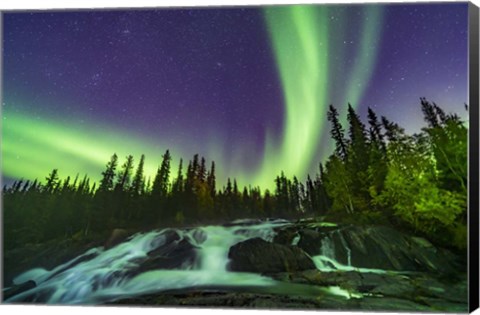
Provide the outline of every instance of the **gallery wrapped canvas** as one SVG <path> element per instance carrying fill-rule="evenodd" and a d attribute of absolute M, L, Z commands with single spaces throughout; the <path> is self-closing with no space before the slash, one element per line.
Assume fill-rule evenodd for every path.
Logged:
<path fill-rule="evenodd" d="M 366 311 L 465 312 L 478 308 L 478 8 L 469 2 L 438 3 L 313 4 L 66 10 L 6 10 L 2 12 L 2 282 L 2 301 L 6 304 L 125 306 Z"/>

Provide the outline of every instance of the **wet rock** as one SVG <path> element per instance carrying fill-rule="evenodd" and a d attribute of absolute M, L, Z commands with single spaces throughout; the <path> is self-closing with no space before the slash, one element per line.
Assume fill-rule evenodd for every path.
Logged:
<path fill-rule="evenodd" d="M 3 292 L 3 300 L 6 300 L 14 296 L 34 288 L 36 287 L 36 283 L 34 281 L 30 280 L 28 281 L 18 285 L 14 285 L 14 286 L 8 289 Z"/>
<path fill-rule="evenodd" d="M 456 264 L 456 256 L 447 250 L 435 247 L 425 239 L 406 235 L 391 228 L 379 226 L 361 227 L 350 226 L 326 233 L 321 233 L 308 229 L 304 229 L 299 232 L 301 236 L 298 246 L 312 256 L 328 253 L 328 257 L 334 259 L 344 265 L 349 265 L 361 268 L 365 268 L 404 271 L 431 271 L 446 274 L 453 274 L 459 270 Z"/>
<path fill-rule="evenodd" d="M 154 248 L 148 252 L 148 256 L 153 257 L 160 255 L 166 252 L 170 252 L 174 250 L 174 248 L 181 239 L 180 235 L 174 230 L 166 230 L 151 241 L 151 246 Z"/>
<path fill-rule="evenodd" d="M 107 304 L 136 305 L 155 305 L 184 306 L 215 307 L 226 307 L 254 309 L 346 309 L 350 309 L 351 301 L 341 297 L 330 296 L 314 297 L 305 297 L 286 295 L 255 293 L 237 292 L 190 292 L 181 294 L 169 293 L 158 294 L 119 300 Z"/>
<path fill-rule="evenodd" d="M 313 230 L 309 229 L 303 229 L 299 231 L 300 239 L 297 245 L 310 255 L 318 255 L 320 251 L 320 240 L 323 236 L 321 234 Z"/>
<path fill-rule="evenodd" d="M 47 270 L 51 270 L 56 267 L 67 262 L 84 253 L 91 248 L 101 245 L 102 241 L 92 242 L 81 242 L 70 240 L 53 240 L 40 244 L 26 244 L 25 246 L 4 252 L 3 259 L 3 284 L 7 287 L 13 284 L 13 279 L 27 270 L 35 268 L 43 268 Z"/>
<path fill-rule="evenodd" d="M 226 307 L 256 309 L 291 309 L 344 310 L 359 311 L 363 310 L 384 311 L 410 311 L 414 312 L 427 311 L 450 311 L 461 310 L 465 311 L 465 305 L 451 303 L 447 303 L 433 299 L 427 301 L 435 306 L 430 306 L 424 301 L 417 302 L 404 299 L 384 297 L 367 297 L 360 299 L 347 299 L 344 297 L 326 294 L 315 297 L 304 297 L 288 295 L 230 292 L 193 292 L 185 294 L 159 294 L 120 300 L 107 304 L 138 305 L 147 305 L 152 306 L 165 305 L 178 307 L 179 306 L 216 307 Z"/>
<path fill-rule="evenodd" d="M 281 229 L 277 231 L 277 233 L 274 238 L 273 241 L 275 243 L 288 246 L 292 244 L 293 240 L 297 237 L 298 233 L 296 228 L 284 228 L 286 229 Z"/>
<path fill-rule="evenodd" d="M 194 265 L 197 257 L 196 252 L 196 247 L 194 246 L 185 239 L 178 238 L 159 247 L 148 254 L 148 258 L 140 264 L 138 268 L 132 273 L 139 274 L 147 271 L 161 269 L 186 269 L 190 266 Z"/>
<path fill-rule="evenodd" d="M 420 302 L 427 305 L 432 309 L 436 311 L 445 311 L 457 313 L 467 313 L 468 311 L 468 304 L 466 303 L 457 303 L 442 299 L 425 297 L 421 297 L 417 300 Z"/>
<path fill-rule="evenodd" d="M 315 265 L 304 251 L 295 246 L 288 246 L 267 242 L 260 238 L 253 238 L 235 245 L 230 248 L 228 256 L 231 260 L 228 268 L 232 271 L 237 271 L 263 273 L 272 273 L 288 271 L 297 271 L 301 270 L 314 269 Z"/>
<path fill-rule="evenodd" d="M 72 260 L 67 264 L 63 267 L 57 270 L 56 272 L 52 273 L 49 277 L 44 280 L 47 281 L 52 278 L 68 269 L 69 269 L 79 264 L 90 260 L 98 256 L 98 252 L 93 252 L 88 254 L 87 253 L 83 254 Z"/>
<path fill-rule="evenodd" d="M 109 249 L 121 243 L 126 240 L 129 235 L 126 229 L 118 229 L 118 228 L 113 230 L 110 236 L 106 242 L 105 241 L 104 247 L 105 249 Z"/>
<path fill-rule="evenodd" d="M 358 309 L 364 310 L 383 311 L 408 311 L 417 312 L 434 311 L 431 307 L 425 305 L 417 302 L 404 299 L 395 298 L 387 297 L 366 297 L 359 300 Z"/>
<path fill-rule="evenodd" d="M 465 275 L 464 279 L 459 281 L 447 281 L 438 279 L 433 277 L 429 275 L 423 275 L 418 277 L 413 280 L 414 284 L 416 287 L 416 294 L 420 296 L 427 297 L 436 298 L 441 299 L 445 301 L 450 301 L 456 303 L 461 303 L 465 304 L 468 303 L 468 288 L 467 275 Z"/>
<path fill-rule="evenodd" d="M 361 228 L 355 227 L 344 230 L 340 233 L 336 233 L 337 242 L 336 245 L 350 249 L 351 264 L 357 267 L 392 270 L 417 270 L 417 267 L 412 258 L 409 257 L 409 248 L 408 237 L 392 229 L 383 227 L 375 227 Z"/>
<path fill-rule="evenodd" d="M 323 272 L 316 270 L 307 270 L 302 272 L 290 273 L 280 273 L 273 276 L 276 280 L 315 285 L 324 287 L 333 286 L 337 286 L 352 292 L 368 293 L 373 292 L 375 288 L 382 286 L 402 283 L 402 276 L 382 274 L 364 273 L 353 271 L 346 272 L 342 271 L 334 272 Z M 410 290 L 414 290 L 413 286 Z"/>

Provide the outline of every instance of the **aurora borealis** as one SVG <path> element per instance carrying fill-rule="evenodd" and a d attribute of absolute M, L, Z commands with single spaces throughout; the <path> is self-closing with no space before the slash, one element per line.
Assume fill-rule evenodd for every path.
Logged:
<path fill-rule="evenodd" d="M 319 162 L 332 152 L 326 110 L 333 103 L 344 115 L 346 103 L 351 103 L 364 118 L 368 105 L 380 115 L 390 117 L 409 130 L 417 130 L 422 124 L 418 98 L 424 96 L 464 118 L 463 104 L 468 103 L 467 40 L 467 3 L 450 4 L 360 5 L 305 5 L 274 7 L 118 10 L 103 11 L 7 12 L 3 14 L 2 173 L 6 181 L 19 178 L 42 179 L 54 168 L 58 168 L 61 177 L 87 174 L 97 181 L 110 156 L 116 151 L 121 160 L 128 154 L 134 155 L 136 164 L 142 153 L 146 155 L 146 171 L 153 175 L 166 149 L 170 149 L 174 160 L 172 174 L 180 158 L 189 159 L 196 153 L 216 162 L 218 183 L 224 183 L 227 177 L 235 177 L 241 185 L 259 185 L 263 188 L 272 188 L 274 177 L 281 172 L 304 179 L 306 175 L 315 173 Z"/>

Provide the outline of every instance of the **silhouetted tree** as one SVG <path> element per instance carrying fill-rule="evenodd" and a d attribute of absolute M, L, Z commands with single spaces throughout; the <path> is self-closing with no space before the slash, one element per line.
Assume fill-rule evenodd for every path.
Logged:
<path fill-rule="evenodd" d="M 51 193 L 55 190 L 59 183 L 58 171 L 57 169 L 53 169 L 51 173 L 46 178 L 46 183 L 44 187 L 45 192 L 50 193 Z M 19 191 L 22 181 L 18 181 L 14 186 L 14 190 L 15 192 Z"/>
<path fill-rule="evenodd" d="M 103 173 L 102 171 L 102 176 L 103 176 L 100 182 L 99 189 L 99 191 L 109 191 L 113 189 L 114 180 L 116 172 L 117 162 L 118 164 L 118 158 L 116 154 L 113 154 L 110 160 L 106 165 L 106 169 Z"/>
<path fill-rule="evenodd" d="M 139 195 L 143 193 L 145 185 L 144 178 L 144 164 L 145 156 L 146 155 L 142 154 L 138 165 L 131 185 L 130 190 L 133 195 Z"/>
<path fill-rule="evenodd" d="M 335 152 L 341 159 L 345 159 L 347 154 L 347 149 L 346 142 L 344 138 L 344 131 L 338 118 L 339 114 L 335 107 L 333 105 L 329 105 L 329 110 L 327 114 L 327 119 L 331 122 L 332 126 L 330 133 L 335 142 L 336 147 L 335 148 Z"/>
<path fill-rule="evenodd" d="M 124 191 L 128 190 L 130 181 L 130 179 L 133 169 L 133 163 L 134 163 L 132 155 L 127 155 L 126 160 L 122 166 L 121 170 L 118 174 L 115 189 L 120 191 Z"/>

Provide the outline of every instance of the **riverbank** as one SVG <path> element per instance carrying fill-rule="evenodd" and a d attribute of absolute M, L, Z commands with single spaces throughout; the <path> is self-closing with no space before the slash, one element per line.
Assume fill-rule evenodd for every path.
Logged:
<path fill-rule="evenodd" d="M 16 281 L 9 290 L 4 291 L 8 303 L 87 304 L 118 305 L 224 307 L 247 308 L 279 308 L 359 310 L 426 311 L 463 312 L 467 310 L 467 282 L 466 265 L 462 256 L 434 245 L 424 238 L 409 235 L 388 227 L 343 225 L 309 220 L 293 222 L 282 220 L 265 221 L 255 220 L 239 220 L 224 225 L 174 229 L 163 229 L 132 235 L 126 231 L 116 230 L 106 240 L 70 241 L 39 245 L 5 253 L 5 280 Z"/>

